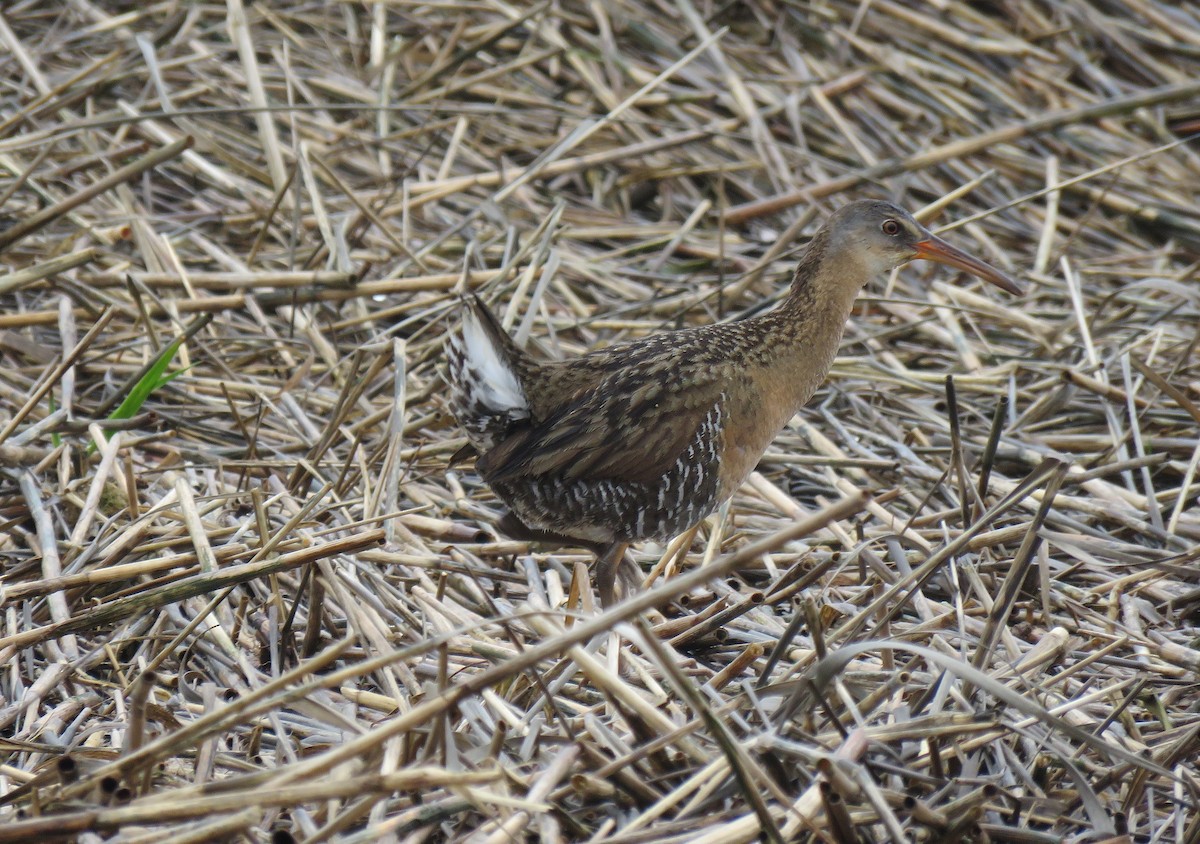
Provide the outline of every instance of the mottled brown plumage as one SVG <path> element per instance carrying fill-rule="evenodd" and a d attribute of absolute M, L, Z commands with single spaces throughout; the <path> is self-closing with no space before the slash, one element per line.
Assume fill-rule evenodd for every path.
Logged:
<path fill-rule="evenodd" d="M 789 293 L 780 306 L 758 318 L 669 332 L 611 346 L 571 360 L 541 363 L 517 348 L 479 298 L 467 297 L 462 328 L 447 345 L 452 409 L 477 453 L 477 470 L 525 526 L 595 548 L 600 558 L 597 579 L 603 601 L 612 602 L 617 568 L 628 542 L 650 538 L 667 539 L 696 523 L 729 498 L 752 472 L 769 443 L 822 383 L 834 358 L 857 292 L 872 278 L 918 257 L 961 268 L 1016 294 L 1019 290 L 1009 278 L 933 236 L 902 210 L 887 202 L 865 201 L 843 206 L 816 235 L 797 267 Z"/>

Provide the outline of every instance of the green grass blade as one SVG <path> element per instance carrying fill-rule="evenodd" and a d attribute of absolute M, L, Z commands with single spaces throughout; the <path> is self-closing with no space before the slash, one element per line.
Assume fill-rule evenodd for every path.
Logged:
<path fill-rule="evenodd" d="M 147 371 L 134 385 L 128 394 L 120 404 L 109 416 L 109 420 L 127 419 L 135 415 L 153 392 L 164 386 L 187 370 L 188 366 L 170 373 L 166 372 L 179 349 L 189 336 L 183 333 L 165 348 Z M 93 442 L 88 445 L 87 452 L 90 456 L 96 449 L 96 444 Z M 112 431 L 105 431 L 106 438 Z"/>
<path fill-rule="evenodd" d="M 165 348 L 151 367 L 133 387 L 123 401 L 110 415 L 110 419 L 127 419 L 136 414 L 154 390 L 158 389 L 180 374 L 183 370 L 164 375 L 185 338 L 181 335 Z"/>

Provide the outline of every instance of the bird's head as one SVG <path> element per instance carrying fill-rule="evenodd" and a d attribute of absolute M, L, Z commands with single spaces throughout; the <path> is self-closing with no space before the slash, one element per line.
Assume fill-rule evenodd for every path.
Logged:
<path fill-rule="evenodd" d="M 922 259 L 944 264 L 962 270 L 991 283 L 1010 293 L 1019 295 L 1021 291 L 1017 284 L 1005 274 L 953 246 L 935 235 L 919 223 L 906 211 L 889 202 L 874 200 L 865 200 L 851 203 L 839 209 L 828 221 L 829 238 L 828 242 L 844 256 L 861 263 L 867 277 L 876 277 L 913 260 Z"/>

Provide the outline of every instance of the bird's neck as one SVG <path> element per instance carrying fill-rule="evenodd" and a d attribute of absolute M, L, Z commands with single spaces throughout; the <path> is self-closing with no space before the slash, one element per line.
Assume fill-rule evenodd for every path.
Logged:
<path fill-rule="evenodd" d="M 867 280 L 867 269 L 825 239 L 821 231 L 799 262 L 788 295 L 779 307 L 762 317 L 770 344 L 764 376 L 765 386 L 775 395 L 781 410 L 789 416 L 805 404 L 823 382 L 836 356 L 844 330 L 858 292 Z"/>
<path fill-rule="evenodd" d="M 860 250 L 854 249 L 848 244 L 835 241 L 826 227 L 816 234 L 797 264 L 788 293 L 780 309 L 788 314 L 791 322 L 804 324 L 825 319 L 834 319 L 841 328 L 859 291 L 870 279 L 872 268 L 865 263 Z"/>

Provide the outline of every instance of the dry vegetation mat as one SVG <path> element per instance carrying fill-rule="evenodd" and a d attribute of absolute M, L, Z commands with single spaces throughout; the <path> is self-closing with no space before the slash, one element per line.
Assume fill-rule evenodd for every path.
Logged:
<path fill-rule="evenodd" d="M 133 3 L 11 1 L 0 19 L 0 842 L 417 841 L 1139 841 L 1199 841 L 1200 282 L 1200 13 L 1193 4 L 1150 0 L 632 2 Z M 896 198 L 959 245 L 1022 279 L 1020 301 L 936 267 L 911 267 L 865 291 L 826 387 L 781 435 L 729 507 L 666 546 L 636 546 L 648 588 L 605 614 L 595 606 L 582 549 L 531 546 L 496 533 L 497 502 L 468 465 L 446 471 L 463 438 L 446 412 L 442 346 L 460 291 L 477 288 L 524 344 L 551 358 L 670 328 L 742 317 L 773 302 L 806 238 L 835 206 L 862 196 Z"/>

